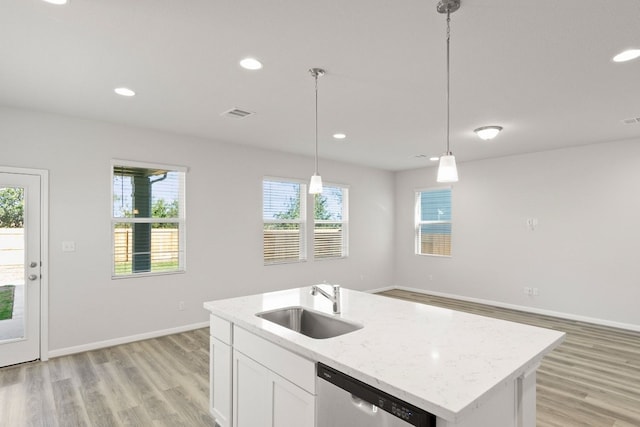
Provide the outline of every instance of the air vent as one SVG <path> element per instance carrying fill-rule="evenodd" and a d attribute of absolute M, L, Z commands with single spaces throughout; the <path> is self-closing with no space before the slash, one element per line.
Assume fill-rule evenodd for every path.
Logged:
<path fill-rule="evenodd" d="M 624 119 L 621 121 L 625 124 L 633 124 L 640 123 L 640 117 L 635 117 L 637 118 L 632 118 Z"/>
<path fill-rule="evenodd" d="M 225 111 L 221 114 L 221 116 L 239 119 L 244 118 L 251 115 L 256 113 L 236 108 L 232 108 L 232 109 Z"/>

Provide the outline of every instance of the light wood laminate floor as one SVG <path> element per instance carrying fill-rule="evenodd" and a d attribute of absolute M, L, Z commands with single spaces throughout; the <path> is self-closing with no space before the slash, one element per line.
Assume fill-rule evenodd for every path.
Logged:
<path fill-rule="evenodd" d="M 89 426 L 115 427 L 120 426 L 213 426 L 214 422 L 208 413 L 209 379 L 209 328 L 198 330 L 77 354 L 52 359 L 47 362 L 36 362 L 0 369 L 0 427 L 42 426 L 58 426 L 62 427 Z"/>
<path fill-rule="evenodd" d="M 37 362 L 0 369 L 0 427 L 39 426 L 214 426 L 208 411 L 208 397 L 209 329 L 204 329 L 51 359 L 47 362 Z M 404 291 L 395 290 L 381 293 L 386 296 L 459 310 L 563 331 L 567 333 L 566 341 L 545 357 L 538 372 L 537 393 L 538 427 L 564 427 L 583 426 L 606 427 L 640 427 L 640 334 L 622 330 Z"/>
<path fill-rule="evenodd" d="M 640 333 L 575 321 L 528 313 L 401 290 L 394 290 L 380 293 L 386 296 L 437 306 L 563 331 L 567 334 L 564 342 L 544 358 L 537 376 L 537 427 L 565 427 L 582 426 L 605 427 L 640 427 Z"/>

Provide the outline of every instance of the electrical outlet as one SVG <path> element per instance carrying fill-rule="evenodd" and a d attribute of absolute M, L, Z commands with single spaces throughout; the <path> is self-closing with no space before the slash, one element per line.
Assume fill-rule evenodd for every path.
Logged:
<path fill-rule="evenodd" d="M 75 242 L 73 241 L 63 241 L 62 244 L 62 251 L 65 252 L 75 252 L 76 248 L 75 247 Z"/>
<path fill-rule="evenodd" d="M 182 311 L 185 310 L 185 303 L 184 301 L 180 301 L 178 305 L 178 310 Z"/>
<path fill-rule="evenodd" d="M 532 289 L 532 295 L 537 296 L 539 295 L 539 289 L 535 287 L 533 288 Z"/>
<path fill-rule="evenodd" d="M 524 294 L 527 295 L 533 295 L 533 288 L 529 287 L 524 287 L 523 290 Z"/>

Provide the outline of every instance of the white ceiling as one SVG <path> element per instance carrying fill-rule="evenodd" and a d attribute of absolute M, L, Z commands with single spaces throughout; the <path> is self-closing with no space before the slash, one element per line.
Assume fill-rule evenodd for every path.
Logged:
<path fill-rule="evenodd" d="M 132 125 L 312 156 L 314 151 L 314 84 L 308 68 L 323 67 L 328 73 L 319 80 L 320 156 L 394 171 L 431 165 L 430 160 L 415 155 L 439 155 L 445 148 L 445 16 L 436 12 L 436 0 L 70 0 L 66 6 L 54 6 L 38 0 L 0 0 L 0 104 Z M 462 0 L 461 9 L 452 15 L 451 66 L 451 102 L 452 150 L 459 162 L 600 142 L 640 137 L 640 124 L 624 125 L 622 119 L 640 116 L 640 59 L 625 63 L 612 63 L 612 56 L 629 47 L 640 48 L 640 0 Z M 503 125 L 504 130 L 493 142 L 482 142 L 472 132 L 475 127 L 493 124 Z M 262 71 L 240 69 L 237 61 L 251 55 L 265 63 Z M 257 114 L 241 120 L 221 117 L 220 113 L 234 107 L 253 111 Z M 122 98 L 112 92 L 119 85 L 137 90 L 136 98 Z M 347 134 L 345 142 L 336 142 L 330 136 L 338 130 Z"/>

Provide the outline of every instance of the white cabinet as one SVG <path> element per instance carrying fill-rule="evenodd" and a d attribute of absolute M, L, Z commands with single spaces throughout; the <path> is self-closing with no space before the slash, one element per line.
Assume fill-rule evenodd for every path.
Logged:
<path fill-rule="evenodd" d="M 233 419 L 235 427 L 267 427 L 271 426 L 271 419 L 270 415 L 271 407 L 271 390 L 269 376 L 269 371 L 263 366 L 237 351 L 234 351 L 233 358 L 233 387 L 234 393 L 233 402 L 233 411 L 234 415 Z"/>
<path fill-rule="evenodd" d="M 231 386 L 232 384 L 231 372 L 232 366 L 232 351 L 230 346 L 211 336 L 210 341 L 210 411 L 217 423 L 221 427 L 231 427 L 232 390 Z"/>
<path fill-rule="evenodd" d="M 313 427 L 315 423 L 315 396 L 301 389 L 292 383 L 272 373 L 270 380 L 273 396 L 272 395 L 273 417 L 273 427 Z"/>
<path fill-rule="evenodd" d="M 271 371 L 264 366 L 236 350 L 233 357 L 234 375 L 234 426 L 239 427 L 314 427 L 314 418 L 315 396 L 309 393 Z"/>
<path fill-rule="evenodd" d="M 210 412 L 214 418 L 218 426 L 223 427 L 232 427 L 232 349 L 231 345 L 232 339 L 232 328 L 230 323 L 212 314 L 210 331 L 211 335 L 210 340 Z"/>
<path fill-rule="evenodd" d="M 315 363 L 303 358 L 240 328 L 234 326 L 233 377 L 234 427 L 315 427 Z"/>
<path fill-rule="evenodd" d="M 275 344 L 234 325 L 218 316 L 211 315 L 210 360 L 210 411 L 219 427 L 315 427 L 315 363 L 291 352 Z"/>

